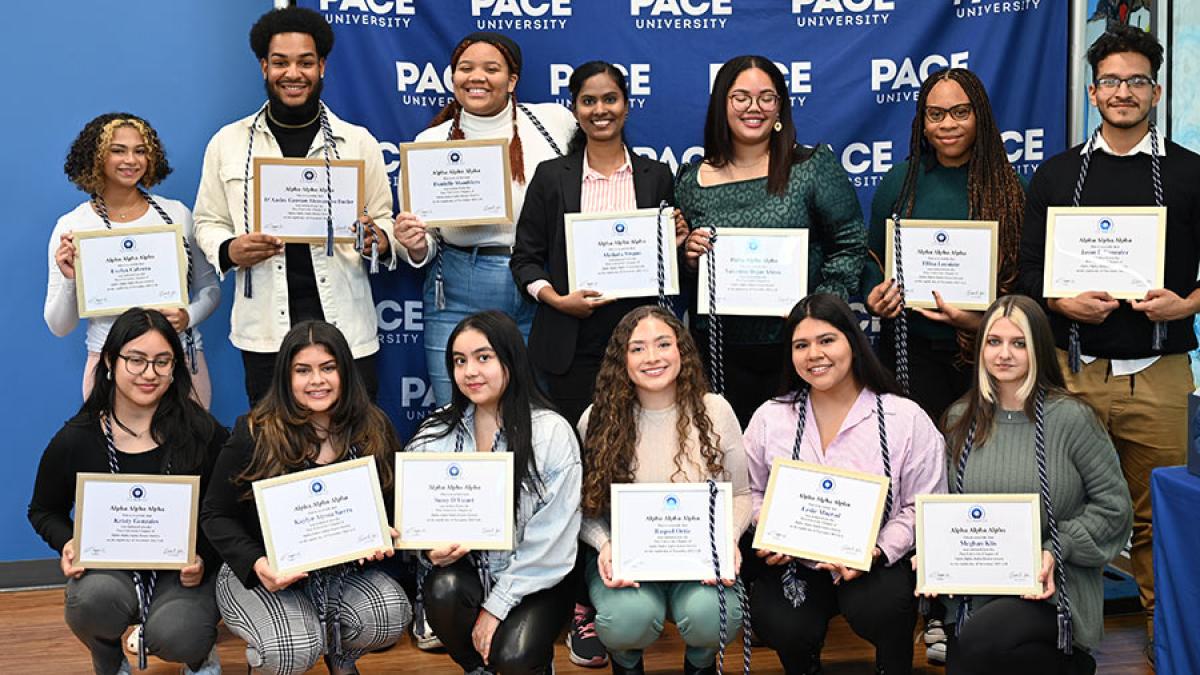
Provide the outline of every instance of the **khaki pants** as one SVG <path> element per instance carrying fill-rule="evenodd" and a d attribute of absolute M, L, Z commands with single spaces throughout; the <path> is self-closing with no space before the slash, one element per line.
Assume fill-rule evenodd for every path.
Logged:
<path fill-rule="evenodd" d="M 1134 511 L 1131 554 L 1133 571 L 1151 632 L 1155 601 L 1152 558 L 1152 527 L 1150 474 L 1153 468 L 1183 464 L 1186 457 L 1187 422 L 1187 398 L 1193 387 L 1189 359 L 1186 354 L 1165 355 L 1148 368 L 1135 374 L 1117 377 L 1111 375 L 1110 360 L 1101 358 L 1083 366 L 1080 373 L 1070 373 L 1066 351 L 1057 350 L 1058 360 L 1069 389 L 1082 396 L 1097 410 L 1117 449 L 1123 474 L 1128 484 Z"/>

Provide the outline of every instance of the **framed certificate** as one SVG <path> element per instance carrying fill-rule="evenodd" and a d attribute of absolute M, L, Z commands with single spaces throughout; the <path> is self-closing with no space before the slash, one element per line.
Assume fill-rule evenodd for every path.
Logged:
<path fill-rule="evenodd" d="M 163 225 L 82 231 L 75 233 L 77 299 L 79 316 L 83 318 L 118 315 L 133 307 L 158 309 L 186 307 L 188 303 L 187 280 L 187 260 L 181 231 L 178 225 Z"/>
<path fill-rule="evenodd" d="M 710 536 L 709 509 L 710 493 L 707 483 L 643 483 L 639 484 L 612 484 L 611 489 L 611 547 L 614 579 L 634 581 L 674 581 L 705 580 L 714 578 L 712 543 Z M 732 484 L 719 482 L 715 513 L 715 536 L 722 579 L 734 579 L 732 517 Z"/>
<path fill-rule="evenodd" d="M 429 226 L 447 227 L 477 225 L 511 225 L 515 223 L 511 192 L 511 170 L 509 156 L 509 141 L 505 139 L 484 139 L 400 144 L 401 183 L 400 194 L 404 210 L 417 215 Z"/>
<path fill-rule="evenodd" d="M 269 564 L 277 572 L 283 574 L 311 571 L 362 558 L 393 545 L 387 520 L 374 457 L 363 457 L 269 479 L 255 481 L 252 485 Z"/>
<path fill-rule="evenodd" d="M 326 242 L 330 202 L 328 187 L 332 187 L 332 219 L 335 242 L 355 242 L 355 233 L 351 228 L 356 224 L 365 204 L 364 160 L 331 160 L 327 185 L 325 159 L 256 157 L 253 161 L 254 191 L 253 231 L 271 235 L 289 243 L 322 244 Z"/>
<path fill-rule="evenodd" d="M 699 259 L 698 312 L 711 314 L 709 290 L 711 284 L 707 256 L 715 256 L 717 313 L 721 315 L 747 315 L 785 317 L 798 300 L 807 295 L 809 230 L 803 228 L 787 229 L 757 228 L 721 228 L 712 250 Z"/>
<path fill-rule="evenodd" d="M 925 593 L 1011 595 L 1039 594 L 1043 590 L 1037 580 L 1042 564 L 1040 500 L 1038 494 L 941 494 L 937 495 L 917 495 L 916 502 L 917 591 Z"/>
<path fill-rule="evenodd" d="M 564 214 L 569 286 L 571 292 L 581 289 L 599 290 L 605 297 L 618 298 L 656 296 L 658 292 L 659 255 L 663 261 L 664 287 L 667 295 L 678 295 L 679 288 L 674 219 L 669 211 L 664 212 L 660 222 L 658 208 L 649 208 L 630 212 L 595 214 Z M 662 250 L 657 246 L 661 228 Z"/>
<path fill-rule="evenodd" d="M 78 566 L 91 569 L 178 570 L 192 564 L 195 554 L 200 484 L 199 476 L 93 473 L 77 473 L 76 480 L 74 534 Z"/>
<path fill-rule="evenodd" d="M 1050 207 L 1047 212 L 1044 272 L 1044 296 L 1049 297 L 1072 297 L 1086 291 L 1106 291 L 1115 299 L 1141 300 L 1149 290 L 1163 287 L 1166 228 L 1166 207 L 1084 207 Z"/>
<path fill-rule="evenodd" d="M 785 553 L 794 557 L 837 564 L 861 570 L 870 570 L 890 481 L 887 477 L 775 457 L 772 467 L 753 542 L 755 548 Z"/>
<path fill-rule="evenodd" d="M 513 490 L 513 454 L 504 452 L 430 453 L 402 452 L 395 455 L 395 524 L 400 536 L 396 548 L 428 550 L 458 544 L 474 550 L 509 550 L 513 548 L 514 517 Z"/>
<path fill-rule="evenodd" d="M 986 310 L 995 299 L 998 270 L 998 221 L 991 221 L 902 219 L 900 230 L 904 276 L 904 298 L 906 306 L 932 309 L 937 307 L 932 292 L 937 291 L 947 303 L 966 310 Z M 886 279 L 895 279 L 895 222 L 888 218 L 886 235 Z"/>

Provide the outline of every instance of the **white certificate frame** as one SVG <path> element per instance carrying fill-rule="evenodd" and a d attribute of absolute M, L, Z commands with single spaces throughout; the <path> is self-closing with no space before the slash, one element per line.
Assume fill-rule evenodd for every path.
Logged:
<path fill-rule="evenodd" d="M 394 518 L 395 528 L 400 534 L 395 547 L 401 550 L 431 550 L 455 544 L 474 550 L 512 550 L 514 546 L 514 508 L 512 487 L 514 471 L 513 454 L 505 452 L 466 452 L 452 453 L 398 452 L 395 456 L 395 484 Z M 435 537 L 423 538 L 405 537 L 403 492 L 406 488 L 406 469 L 409 464 L 422 463 L 474 464 L 499 463 L 506 478 L 501 489 L 504 499 L 502 509 L 503 516 L 502 535 L 496 539 L 449 540 Z"/>
<path fill-rule="evenodd" d="M 947 236 L 952 238 L 955 230 L 990 230 L 990 245 L 987 257 L 988 265 L 988 288 L 985 300 L 974 300 L 958 298 L 947 294 L 943 289 L 937 289 L 947 303 L 964 310 L 982 311 L 987 309 L 996 298 L 998 270 L 999 221 L 962 220 L 901 219 L 901 237 L 907 229 L 930 229 L 944 231 Z M 912 280 L 906 271 L 904 303 L 907 307 L 933 309 L 938 307 L 931 293 L 916 292 L 913 287 Z M 885 279 L 895 279 L 895 221 L 889 217 L 886 221 L 886 233 L 885 238 L 886 252 Z M 906 243 L 903 250 L 906 260 L 910 252 L 910 247 Z M 975 256 L 970 256 L 971 262 L 975 262 Z M 906 263 L 906 270 L 911 268 Z"/>
<path fill-rule="evenodd" d="M 185 308 L 189 305 L 187 271 L 188 267 L 182 229 L 176 223 L 145 226 L 81 231 L 74 232 L 77 312 L 81 318 L 89 318 L 119 315 L 133 307 L 150 309 Z M 170 233 L 175 237 L 176 268 L 178 272 L 170 277 L 178 280 L 177 288 L 167 290 L 178 300 L 110 306 L 90 301 L 86 270 L 91 269 L 91 264 L 86 262 L 85 248 L 94 240 L 115 238 L 134 239 L 146 235 L 156 235 Z"/>
<path fill-rule="evenodd" d="M 707 483 L 633 483 L 629 484 L 611 484 L 610 491 L 612 573 L 614 579 L 633 581 L 702 581 L 712 579 L 714 575 L 711 563 L 711 541 L 707 541 L 703 553 L 706 562 L 705 573 L 693 575 L 681 574 L 668 569 L 660 570 L 650 570 L 631 576 L 624 563 L 624 536 L 621 530 L 622 498 L 629 494 L 651 492 L 662 493 L 664 498 L 677 493 L 701 494 L 705 501 L 703 530 L 708 532 L 707 507 L 709 496 L 709 487 Z M 734 557 L 732 482 L 717 482 L 717 519 L 718 555 L 723 578 L 732 579 L 735 575 L 733 565 Z M 724 533 L 721 526 L 722 517 L 725 524 Z"/>
<path fill-rule="evenodd" d="M 569 213 L 564 216 L 569 291 L 573 292 L 581 288 L 577 274 L 579 257 L 575 247 L 576 229 L 591 224 L 604 224 L 619 234 L 624 233 L 618 227 L 632 220 L 654 219 L 657 228 L 662 229 L 664 288 L 665 295 L 679 295 L 679 276 L 674 219 L 670 212 L 664 212 L 660 223 L 658 207 L 613 213 Z M 652 285 L 641 286 L 613 291 L 601 288 L 591 289 L 602 291 L 602 297 L 614 299 L 657 296 L 659 292 L 657 277 L 657 260 L 654 266 L 655 277 Z M 653 241 L 657 244 L 657 233 Z"/>
<path fill-rule="evenodd" d="M 1163 288 L 1164 280 L 1166 237 L 1166 207 L 1146 206 L 1105 207 L 1101 206 L 1082 206 L 1078 207 L 1048 207 L 1046 218 L 1046 235 L 1044 251 L 1043 296 L 1049 298 L 1061 298 L 1074 297 L 1082 292 L 1091 291 L 1106 291 L 1113 298 L 1123 300 L 1142 300 L 1149 289 Z M 1149 286 L 1140 290 L 1134 289 L 1067 287 L 1060 284 L 1054 269 L 1055 263 L 1055 249 L 1058 218 L 1063 215 L 1094 217 L 1104 221 L 1110 217 L 1133 216 L 1153 216 L 1157 219 L 1156 231 L 1159 245 L 1156 251 L 1155 270 L 1148 282 Z"/>
<path fill-rule="evenodd" d="M 753 543 L 754 548 L 773 551 L 808 560 L 833 563 L 860 570 L 869 570 L 874 559 L 873 555 L 890 486 L 888 477 L 777 457 L 773 461 L 762 505 Z M 830 482 L 829 489 L 836 490 L 837 482 L 844 481 L 871 484 L 877 487 L 876 497 L 869 511 L 871 515 L 868 529 L 861 541 L 860 549 L 863 553 L 858 557 L 844 556 L 810 547 L 789 545 L 781 539 L 772 537 L 772 508 L 784 474 L 795 471 L 815 475 L 819 483 Z"/>
<path fill-rule="evenodd" d="M 923 593 L 980 595 L 1029 595 L 1041 593 L 1043 588 L 1036 581 L 1042 565 L 1040 496 L 1036 493 L 982 494 L 938 494 L 916 495 L 915 520 L 917 563 L 916 592 Z M 1032 579 L 1032 583 L 1025 586 L 1004 586 L 979 584 L 937 583 L 927 579 L 931 556 L 929 542 L 936 538 L 941 539 L 952 537 L 952 533 L 930 533 L 925 523 L 926 508 L 930 505 L 949 505 L 966 507 L 1001 503 L 1029 505 L 1031 517 L 1027 572 Z"/>
<path fill-rule="evenodd" d="M 719 250 L 723 242 L 744 238 L 771 238 L 796 239 L 792 243 L 799 279 L 799 297 L 775 304 L 747 304 L 718 302 L 718 315 L 761 316 L 786 317 L 795 304 L 808 294 L 808 278 L 809 232 L 808 228 L 720 228 L 717 232 L 717 238 L 713 245 L 713 251 L 705 253 L 698 260 L 698 314 L 711 314 L 710 299 L 710 277 L 708 269 L 708 256 Z M 718 286 L 722 283 L 719 277 Z"/>
<path fill-rule="evenodd" d="M 435 153 L 466 149 L 492 149 L 499 154 L 498 158 L 502 166 L 503 205 L 501 214 L 482 214 L 474 217 L 460 218 L 421 217 L 426 226 L 445 228 L 479 225 L 514 225 L 516 221 L 512 195 L 512 174 L 508 139 L 472 139 L 444 141 L 399 143 L 399 158 L 401 171 L 399 192 L 403 211 L 415 213 L 419 216 L 420 203 L 414 203 L 414 195 L 434 192 L 430 187 L 420 184 L 414 189 L 411 167 L 414 154 Z M 500 207 L 497 203 L 489 207 Z"/>
<path fill-rule="evenodd" d="M 282 167 L 289 170 L 305 166 L 314 170 L 314 176 L 311 180 L 312 184 L 323 191 L 326 185 L 325 170 L 326 160 L 317 158 L 286 158 L 254 157 L 253 162 L 253 232 L 263 232 L 262 220 L 264 211 L 263 204 L 263 173 L 277 167 Z M 365 202 L 365 161 L 361 159 L 329 160 L 334 173 L 352 168 L 356 173 L 356 192 L 353 213 L 341 205 L 335 204 L 333 217 L 334 239 L 335 243 L 354 243 L 357 235 L 349 229 L 363 213 Z M 286 243 L 324 244 L 327 240 L 327 234 L 311 235 L 281 234 L 269 233 Z M 325 232 L 327 214 L 323 211 L 321 217 L 321 229 Z"/>
<path fill-rule="evenodd" d="M 195 561 L 200 489 L 200 477 L 184 475 L 90 473 L 82 472 L 76 475 L 75 504 L 73 530 L 73 539 L 76 545 L 76 566 L 88 569 L 160 570 L 181 570 Z M 177 485 L 188 486 L 191 491 L 186 551 L 178 562 L 148 562 L 136 560 L 115 560 L 89 556 L 85 538 L 88 507 L 86 499 L 87 487 L 91 483 L 107 483 L 128 484 L 130 488 L 130 498 L 136 501 L 144 498 L 133 494 L 134 490 L 144 485 Z"/>
<path fill-rule="evenodd" d="M 254 481 L 252 485 L 255 502 L 270 567 L 278 574 L 288 574 L 311 571 L 342 563 L 369 557 L 382 548 L 394 548 L 378 478 L 378 472 L 374 455 L 336 463 L 272 478 Z M 370 489 L 375 503 L 381 540 L 378 544 L 341 552 L 302 564 L 280 566 L 271 524 L 263 506 L 264 500 L 269 498 L 271 488 L 294 483 L 310 481 L 334 474 L 359 469 L 365 466 L 368 471 Z"/>

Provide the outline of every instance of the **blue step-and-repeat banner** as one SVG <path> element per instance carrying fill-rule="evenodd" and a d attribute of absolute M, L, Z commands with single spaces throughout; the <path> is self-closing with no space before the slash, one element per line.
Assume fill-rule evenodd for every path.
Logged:
<path fill-rule="evenodd" d="M 1019 173 L 1029 178 L 1043 159 L 1065 148 L 1068 2 L 1048 0 L 299 0 L 298 5 L 319 11 L 333 27 L 338 40 L 328 65 L 325 100 L 342 118 L 368 127 L 380 142 L 394 186 L 398 171 L 397 144 L 410 141 L 453 96 L 448 59 L 459 38 L 478 30 L 501 31 L 520 43 L 525 64 L 517 91 L 519 101 L 569 103 L 567 84 L 573 65 L 600 58 L 618 65 L 627 74 L 632 108 L 626 131 L 635 151 L 675 166 L 701 157 L 703 122 L 712 78 L 720 64 L 737 54 L 758 53 L 776 62 L 787 82 L 800 143 L 830 145 L 841 159 L 868 214 L 874 188 L 892 165 L 905 159 L 919 85 L 927 73 L 946 66 L 968 67 L 986 84 L 1011 160 Z M 381 403 L 395 418 L 402 437 L 408 437 L 431 403 L 422 350 L 421 271 L 377 275 L 374 286 L 380 333 Z"/>

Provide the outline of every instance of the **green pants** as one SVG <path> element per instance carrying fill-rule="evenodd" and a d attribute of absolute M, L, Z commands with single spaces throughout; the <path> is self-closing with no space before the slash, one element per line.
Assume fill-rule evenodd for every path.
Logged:
<path fill-rule="evenodd" d="M 686 660 L 698 669 L 712 664 L 720 646 L 718 593 L 716 588 L 693 581 L 681 582 L 642 582 L 638 588 L 607 588 L 601 579 L 596 564 L 597 554 L 589 552 L 586 568 L 586 576 L 590 598 L 596 610 L 595 626 L 600 639 L 610 652 L 614 661 L 625 668 L 632 668 L 641 660 L 643 650 L 658 639 L 667 620 L 674 622 L 686 645 Z M 728 614 L 727 639 L 732 640 L 742 623 L 742 609 L 738 600 L 736 587 L 724 589 Z"/>

